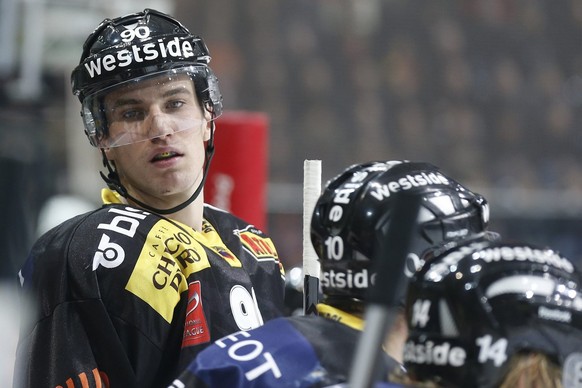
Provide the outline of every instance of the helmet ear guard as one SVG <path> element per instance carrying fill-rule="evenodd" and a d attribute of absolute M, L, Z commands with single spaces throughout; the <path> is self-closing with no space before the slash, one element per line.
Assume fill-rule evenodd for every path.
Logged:
<path fill-rule="evenodd" d="M 220 116 L 223 110 L 222 96 L 218 84 L 218 79 L 210 67 L 205 66 L 203 70 L 206 74 L 200 77 L 192 77 L 194 84 L 202 105 L 205 110 L 211 113 L 213 119 Z"/>
<path fill-rule="evenodd" d="M 425 239 L 433 244 L 437 244 L 442 241 L 461 239 L 482 232 L 488 228 L 488 204 L 484 197 L 478 194 L 474 194 L 466 198 L 456 195 L 449 195 L 455 204 L 455 212 L 449 215 L 441 214 L 437 216 L 434 220 L 424 222 L 420 226 Z M 438 215 L 439 210 L 426 198 L 424 202 L 424 207 L 431 209 Z M 466 206 L 461 204 L 459 198 L 468 203 Z"/>

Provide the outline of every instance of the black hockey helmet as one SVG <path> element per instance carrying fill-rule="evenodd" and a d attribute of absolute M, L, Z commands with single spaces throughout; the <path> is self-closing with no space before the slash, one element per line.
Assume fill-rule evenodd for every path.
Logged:
<path fill-rule="evenodd" d="M 484 197 L 469 190 L 442 172 L 434 164 L 405 161 L 379 161 L 353 165 L 328 182 L 314 209 L 311 224 L 311 240 L 321 264 L 321 287 L 326 300 L 338 304 L 363 301 L 374 278 L 374 249 L 386 235 L 392 212 L 394 192 L 405 191 L 422 197 L 416 233 L 411 239 L 411 244 L 404 276 L 409 277 L 422 264 L 421 255 L 427 248 L 443 242 L 466 238 L 483 233 L 487 230 L 489 218 L 488 206 Z M 404 302 L 405 287 L 399 299 Z"/>
<path fill-rule="evenodd" d="M 147 79 L 164 76 L 174 78 L 181 74 L 188 74 L 193 81 L 198 100 L 204 109 L 211 113 L 212 120 L 222 113 L 222 97 L 218 87 L 217 79 L 208 65 L 210 57 L 207 47 L 201 38 L 190 33 L 188 29 L 173 17 L 152 9 L 145 9 L 144 11 L 113 19 L 105 19 L 89 36 L 84 44 L 80 63 L 73 71 L 71 76 L 72 90 L 82 103 L 82 114 L 86 133 L 92 145 L 98 147 L 106 147 L 124 145 L 117 143 L 109 144 L 106 140 L 108 135 L 107 122 L 103 109 L 103 96 L 109 93 L 116 88 Z"/>
<path fill-rule="evenodd" d="M 473 387 L 497 387 L 505 375 L 511 357 L 517 353 L 534 351 L 546 354 L 558 365 L 563 366 L 570 354 L 575 360 L 582 361 L 582 318 L 581 274 L 570 261 L 554 250 L 525 243 L 507 243 L 499 241 L 476 240 L 462 243 L 440 252 L 410 279 L 407 296 L 406 311 L 409 333 L 404 354 L 404 365 L 415 381 L 436 381 L 444 386 Z"/>

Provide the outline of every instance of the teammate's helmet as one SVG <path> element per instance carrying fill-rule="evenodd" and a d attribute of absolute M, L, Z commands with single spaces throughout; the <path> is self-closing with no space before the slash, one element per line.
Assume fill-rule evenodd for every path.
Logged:
<path fill-rule="evenodd" d="M 215 118 L 222 113 L 222 97 L 219 90 L 217 79 L 208 65 L 210 58 L 207 47 L 201 38 L 191 34 L 187 28 L 170 16 L 151 9 L 113 19 L 105 19 L 85 41 L 80 63 L 73 71 L 71 76 L 72 90 L 82 103 L 82 114 L 87 135 L 92 145 L 102 147 L 111 145 L 101 143 L 108 135 L 107 122 L 103 109 L 103 96 L 120 86 L 150 78 L 166 75 L 170 77 L 186 73 L 193 80 L 197 96 L 203 108 Z"/>
<path fill-rule="evenodd" d="M 409 334 L 404 353 L 404 363 L 412 378 L 417 381 L 436 380 L 444 386 L 473 387 L 497 387 L 506 373 L 510 358 L 517 353 L 532 351 L 544 353 L 559 365 L 563 365 L 569 354 L 582 351 L 582 312 L 581 275 L 571 262 L 553 250 L 529 244 L 482 241 L 474 240 L 442 251 L 413 276 L 409 284 L 406 307 Z M 572 356 L 581 362 L 582 352 Z"/>
<path fill-rule="evenodd" d="M 384 161 L 353 165 L 331 180 L 315 205 L 311 225 L 311 239 L 320 261 L 322 291 L 326 300 L 338 304 L 346 304 L 363 301 L 375 277 L 374 270 L 375 247 L 382 245 L 378 242 L 385 238 L 393 210 L 395 193 L 402 191 L 422 197 L 416 230 L 412 237 L 404 275 L 408 277 L 422 264 L 421 255 L 426 249 L 440 243 L 473 236 L 485 232 L 488 226 L 489 214 L 487 202 L 484 197 L 469 190 L 456 181 L 444 174 L 432 164 L 406 161 Z M 405 286 L 397 297 L 404 303 Z"/>

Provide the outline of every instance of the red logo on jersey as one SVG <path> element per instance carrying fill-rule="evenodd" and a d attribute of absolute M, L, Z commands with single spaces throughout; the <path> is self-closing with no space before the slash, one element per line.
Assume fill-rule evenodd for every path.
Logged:
<path fill-rule="evenodd" d="M 201 289 L 200 281 L 196 281 L 189 284 L 188 291 L 188 301 L 185 322 L 182 346 L 183 348 L 200 344 L 205 343 L 210 341 L 210 334 L 204 313 L 202 304 Z"/>
<path fill-rule="evenodd" d="M 251 253 L 259 260 L 264 259 L 277 259 L 278 255 L 274 245 L 270 238 L 265 237 L 252 232 L 252 230 L 242 230 L 238 232 L 244 247 Z"/>

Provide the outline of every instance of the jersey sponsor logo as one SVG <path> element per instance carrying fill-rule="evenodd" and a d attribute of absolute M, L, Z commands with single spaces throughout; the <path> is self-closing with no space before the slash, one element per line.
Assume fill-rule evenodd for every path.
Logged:
<path fill-rule="evenodd" d="M 179 301 L 181 293 L 187 290 L 186 279 L 192 273 L 197 272 L 210 266 L 207 254 L 202 245 L 196 241 L 193 237 L 177 226 L 165 220 L 159 220 L 150 231 L 126 287 L 127 290 L 142 299 L 161 315 L 166 321 L 171 322 L 175 306 Z"/>
<path fill-rule="evenodd" d="M 298 386 L 298 382 L 308 383 L 310 386 L 322 384 L 326 374 L 314 373 L 322 370 L 326 363 L 319 360 L 313 346 L 291 323 L 287 318 L 275 318 L 256 330 L 235 332 L 219 339 L 202 351 L 188 367 L 188 372 L 207 384 L 218 387 L 231 387 L 236 380 L 238 386 L 269 387 Z M 185 387 L 191 380 L 188 375 L 184 380 L 175 380 L 173 387 Z"/>
<path fill-rule="evenodd" d="M 102 236 L 93 258 L 92 268 L 94 272 L 100 266 L 111 269 L 119 266 L 125 260 L 125 251 L 122 246 L 111 241 L 110 234 L 118 234 L 132 238 L 134 237 L 141 220 L 145 219 L 150 213 L 144 212 L 140 210 L 128 207 L 124 209 L 112 207 L 107 212 L 115 215 L 109 223 L 100 223 L 96 229 L 108 230 Z"/>
<path fill-rule="evenodd" d="M 275 379 L 281 378 L 282 374 L 280 369 L 272 354 L 264 350 L 265 346 L 260 340 L 254 339 L 250 339 L 251 335 L 245 331 L 241 331 L 225 337 L 216 341 L 215 344 L 219 347 L 226 350 L 228 357 L 237 363 L 249 363 L 253 366 L 245 371 L 244 377 L 249 381 L 254 381 L 262 375 L 268 373 L 272 375 Z"/>
<path fill-rule="evenodd" d="M 171 39 L 160 38 L 155 41 L 149 41 L 144 44 L 132 44 L 121 50 L 117 51 L 113 54 L 107 54 L 103 56 L 99 56 L 83 64 L 89 77 L 93 78 L 107 72 L 112 72 L 119 68 L 129 67 L 134 63 L 139 63 L 152 61 L 167 58 L 189 58 L 195 56 L 193 47 L 195 44 L 188 40 L 181 39 L 175 37 Z M 151 32 L 148 26 L 138 25 L 132 26 L 124 26 L 127 28 L 121 34 L 122 41 L 126 43 L 131 43 L 136 37 L 142 40 L 149 37 Z"/>
<path fill-rule="evenodd" d="M 208 342 L 210 341 L 210 334 L 203 308 L 202 301 L 201 285 L 199 280 L 189 284 L 188 289 L 188 300 L 183 337 L 182 348 L 192 346 Z"/>
<path fill-rule="evenodd" d="M 274 245 L 270 238 L 266 237 L 252 226 L 249 226 L 242 230 L 235 230 L 235 234 L 239 236 L 244 247 L 247 251 L 259 261 L 267 260 L 270 261 L 278 261 L 278 254 Z"/>
<path fill-rule="evenodd" d="M 527 261 L 535 263 L 546 264 L 563 270 L 569 273 L 574 272 L 574 266 L 569 260 L 552 251 L 539 249 L 532 249 L 531 247 L 523 246 L 509 247 L 505 246 L 485 249 L 479 252 L 479 256 L 486 262 L 509 261 Z"/>
<path fill-rule="evenodd" d="M 364 289 L 368 288 L 370 283 L 373 283 L 374 274 L 370 277 L 367 269 L 363 269 L 355 272 L 351 270 L 343 271 L 337 271 L 331 270 L 322 272 L 321 281 L 322 286 L 326 287 L 354 289 Z"/>

